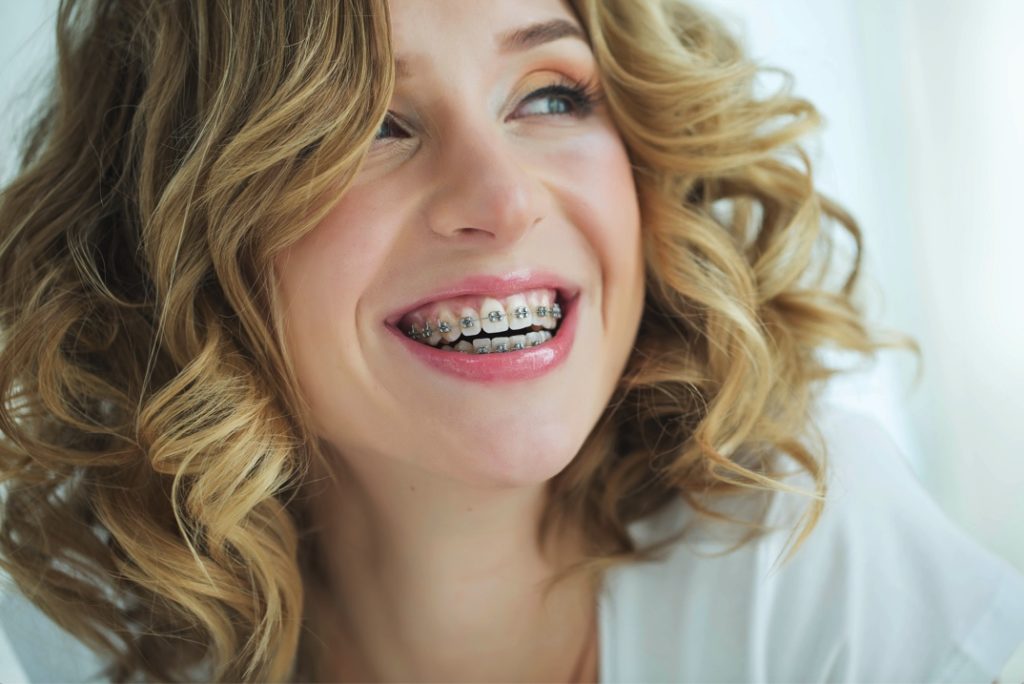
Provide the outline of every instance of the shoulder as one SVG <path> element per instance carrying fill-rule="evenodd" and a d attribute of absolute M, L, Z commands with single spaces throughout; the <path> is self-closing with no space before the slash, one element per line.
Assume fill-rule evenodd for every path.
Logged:
<path fill-rule="evenodd" d="M 767 497 L 767 522 L 778 530 L 733 552 L 724 553 L 734 540 L 715 540 L 716 525 L 699 528 L 657 565 L 627 567 L 612 580 L 611 609 L 628 628 L 658 632 L 653 648 L 663 649 L 673 671 L 643 674 L 681 678 L 733 678 L 763 681 L 993 681 L 1017 645 L 1024 641 L 1024 579 L 1013 567 L 969 537 L 946 517 L 917 479 L 909 463 L 885 429 L 874 419 L 831 404 L 822 404 L 815 421 L 827 453 L 829 491 L 821 520 L 789 562 L 782 561 L 791 530 L 808 506 L 806 497 L 784 493 Z M 691 517 L 681 505 L 633 528 L 640 542 L 651 541 Z M 802 472 L 786 480 L 792 486 L 813 490 L 809 476 Z M 807 444 L 818 454 L 813 434 Z M 628 641 L 634 637 L 620 631 L 619 638 Z M 634 612 L 646 603 L 648 613 Z"/>
<path fill-rule="evenodd" d="M 1024 577 L 1010 564 L 981 545 L 950 520 L 924 488 L 906 458 L 887 431 L 873 418 L 830 404 L 822 404 L 816 421 L 827 450 L 830 489 L 820 523 L 789 566 L 776 569 L 775 599 L 793 608 L 777 610 L 770 618 L 777 626 L 805 627 L 801 658 L 813 658 L 808 645 L 818 643 L 832 658 L 820 660 L 822 678 L 846 681 L 993 681 L 1014 650 L 1024 639 Z M 793 497 L 785 493 L 774 501 L 780 520 L 792 521 Z M 769 540 L 772 554 L 779 550 L 779 536 Z"/>

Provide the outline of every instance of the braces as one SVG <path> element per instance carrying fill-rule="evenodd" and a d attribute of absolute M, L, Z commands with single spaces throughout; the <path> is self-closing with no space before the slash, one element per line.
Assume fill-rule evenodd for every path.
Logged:
<path fill-rule="evenodd" d="M 527 348 L 520 342 L 515 342 L 510 350 L 507 344 L 500 344 L 492 348 L 488 349 L 485 347 L 476 347 L 472 352 L 476 354 L 480 354 L 501 353 L 507 351 L 516 351 Z M 539 346 L 542 344 L 541 340 L 535 340 L 534 342 L 530 342 L 528 346 L 535 347 Z"/>
<path fill-rule="evenodd" d="M 479 347 L 475 349 L 475 354 L 481 354 L 505 352 L 509 351 L 505 344 L 500 344 L 492 349 L 489 349 L 485 347 Z M 512 345 L 512 351 L 519 350 L 526 348 L 522 343 L 517 342 Z M 539 346 L 542 341 L 536 340 L 528 345 L 530 346 Z"/>
<path fill-rule="evenodd" d="M 428 321 L 420 331 L 414 323 L 407 334 L 410 338 L 420 340 L 429 338 L 435 332 Z M 550 307 L 542 305 L 536 308 L 536 315 L 540 318 L 546 317 L 549 313 L 556 320 L 561 319 L 562 313 L 559 303 L 555 303 Z M 478 321 L 469 315 L 459 320 L 459 324 L 462 329 L 469 329 Z M 498 322 L 507 315 L 501 310 L 489 312 L 487 317 L 490 322 Z M 518 319 L 526 318 L 529 314 L 529 309 L 523 305 L 514 309 L 514 317 Z M 438 332 L 447 333 L 451 331 L 451 325 L 446 321 L 438 320 Z M 521 346 L 514 346 L 513 349 L 521 349 Z"/>

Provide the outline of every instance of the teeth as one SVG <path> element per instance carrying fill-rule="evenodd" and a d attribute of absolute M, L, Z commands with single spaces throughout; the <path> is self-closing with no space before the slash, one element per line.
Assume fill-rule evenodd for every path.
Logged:
<path fill-rule="evenodd" d="M 553 302 L 553 298 L 546 292 L 536 291 L 528 294 L 527 299 L 533 317 L 532 322 L 546 329 L 554 329 L 557 325 L 557 320 L 552 316 Z"/>
<path fill-rule="evenodd" d="M 509 326 L 506 313 L 504 308 L 498 300 L 491 298 L 485 298 L 482 303 L 480 312 L 483 331 L 487 333 L 495 333 L 507 331 Z"/>
<path fill-rule="evenodd" d="M 543 311 L 546 316 L 557 296 L 556 289 L 540 288 L 512 294 L 502 298 L 484 294 L 460 296 L 448 300 L 435 302 L 405 315 L 398 323 L 399 327 L 412 337 L 411 329 L 414 324 L 418 335 L 429 322 L 432 331 L 425 339 L 436 331 L 446 343 L 459 339 L 453 333 L 467 334 L 459 320 L 468 315 L 485 325 L 481 329 L 490 332 L 502 332 L 506 330 L 528 330 L 534 325 L 542 327 L 536 316 L 537 304 L 543 305 Z M 507 324 L 508 328 L 500 327 L 501 323 Z"/>
<path fill-rule="evenodd" d="M 422 315 L 415 314 L 410 318 L 408 334 L 415 339 L 428 342 L 430 344 L 435 345 L 440 341 L 441 337 L 435 328 L 431 325 L 429 321 L 425 320 Z"/>
<path fill-rule="evenodd" d="M 438 310 L 438 330 L 441 334 L 442 338 L 445 342 L 452 343 L 458 340 L 462 333 L 461 328 L 458 321 L 458 317 L 454 315 L 450 308 L 445 307 Z"/>
<path fill-rule="evenodd" d="M 510 295 L 503 299 L 479 295 L 461 297 L 408 313 L 397 324 L 410 338 L 446 351 L 458 351 L 472 353 L 497 353 L 517 351 L 542 344 L 553 337 L 551 332 L 558 327 L 562 313 L 554 290 L 540 289 Z M 464 339 L 482 334 L 488 335 L 490 339 Z M 501 336 L 495 335 L 508 332 L 519 332 L 514 335 Z"/>
<path fill-rule="evenodd" d="M 525 296 L 521 294 L 509 296 L 505 301 L 505 308 L 508 318 L 508 328 L 514 330 L 519 330 L 530 327 L 533 323 L 533 318 L 532 313 Z"/>
<path fill-rule="evenodd" d="M 439 348 L 445 351 L 451 351 L 480 354 L 489 353 L 500 353 L 511 352 L 543 344 L 554 337 L 551 332 L 544 330 L 537 332 L 531 332 L 524 335 L 517 335 L 509 337 L 480 338 L 472 341 L 462 340 L 454 345 L 444 345 Z"/>
<path fill-rule="evenodd" d="M 423 329 L 420 334 L 420 339 L 435 347 L 441 340 L 441 335 L 437 328 L 431 325 L 430 321 L 426 321 Z"/>
<path fill-rule="evenodd" d="M 463 307 L 459 316 L 459 325 L 460 335 L 468 337 L 476 334 L 481 331 L 481 324 L 479 315 L 472 307 Z"/>

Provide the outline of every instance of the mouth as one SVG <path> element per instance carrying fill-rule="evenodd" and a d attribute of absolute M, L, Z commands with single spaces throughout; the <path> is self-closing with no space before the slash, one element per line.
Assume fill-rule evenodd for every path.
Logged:
<path fill-rule="evenodd" d="M 501 297 L 482 295 L 455 297 L 433 302 L 405 314 L 397 321 L 396 327 L 414 341 L 448 352 L 477 354 L 514 352 L 543 345 L 553 339 L 557 332 L 564 314 L 563 307 L 570 297 L 554 288 L 537 288 Z"/>
<path fill-rule="evenodd" d="M 532 379 L 554 370 L 568 358 L 573 346 L 582 296 L 578 293 L 570 298 L 557 289 L 541 288 L 513 294 L 503 298 L 480 296 L 458 298 L 461 309 L 447 300 L 403 315 L 387 329 L 414 358 L 443 373 L 460 379 L 481 382 L 502 382 Z"/>

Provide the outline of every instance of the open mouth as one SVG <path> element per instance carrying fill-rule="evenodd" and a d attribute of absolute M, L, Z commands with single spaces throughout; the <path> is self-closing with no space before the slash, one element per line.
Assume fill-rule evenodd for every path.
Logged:
<path fill-rule="evenodd" d="M 501 298 L 482 296 L 461 297 L 434 303 L 403 316 L 396 326 L 408 337 L 420 343 L 445 351 L 470 354 L 509 353 L 544 345 L 556 336 L 563 314 L 564 296 L 551 287 L 525 291 Z"/>

